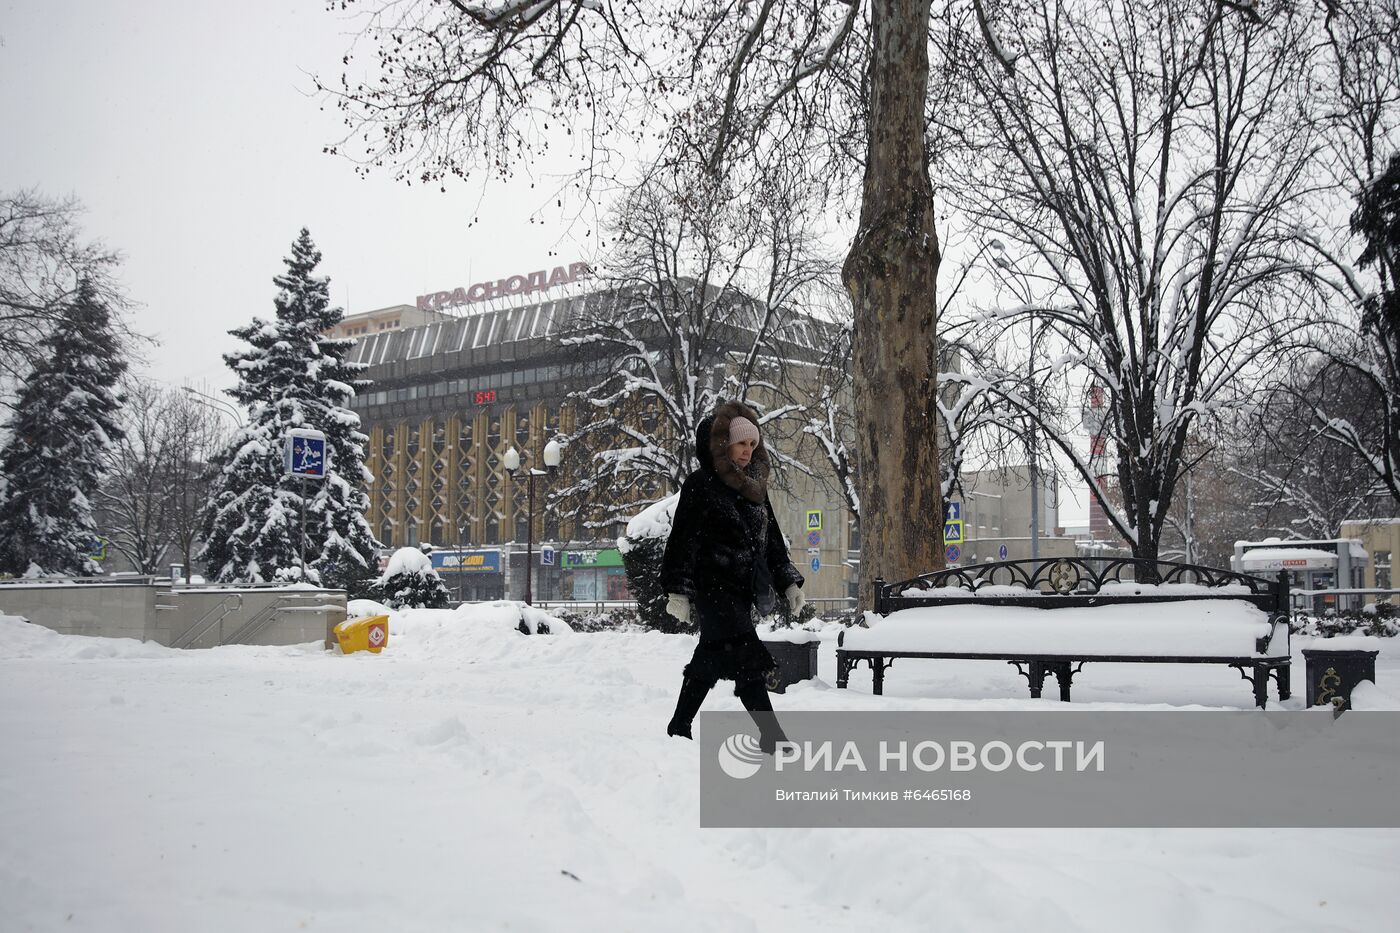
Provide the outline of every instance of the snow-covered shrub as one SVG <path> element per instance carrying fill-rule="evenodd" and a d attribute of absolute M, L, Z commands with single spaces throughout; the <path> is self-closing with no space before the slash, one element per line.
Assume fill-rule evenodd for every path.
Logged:
<path fill-rule="evenodd" d="M 566 621 L 573 631 L 588 633 L 611 631 L 634 631 L 649 627 L 641 624 L 637 609 L 620 607 L 598 610 L 577 611 L 556 606 L 551 606 L 550 613 Z"/>
<path fill-rule="evenodd" d="M 636 599 L 638 619 L 647 627 L 670 633 L 694 633 L 699 629 L 697 620 L 682 624 L 666 612 L 667 595 L 660 584 L 660 569 L 679 493 L 657 501 L 629 521 L 624 535 L 618 539 L 617 545 L 621 553 L 629 589 Z"/>
<path fill-rule="evenodd" d="M 384 573 L 371 588 L 370 598 L 393 609 L 414 608 L 446 608 L 452 595 L 431 565 L 431 558 L 415 547 L 399 548 L 392 556 Z"/>
<path fill-rule="evenodd" d="M 637 616 L 646 626 L 668 632 L 691 631 L 694 627 L 685 627 L 666 612 L 667 597 L 660 583 L 660 569 L 666 543 L 664 539 L 648 538 L 632 541 L 623 536 L 618 542 L 630 591 L 637 600 Z"/>
<path fill-rule="evenodd" d="M 273 582 L 284 584 L 289 584 L 306 582 L 317 586 L 321 586 L 321 577 L 315 567 L 310 566 L 306 568 L 304 579 L 301 565 L 292 565 L 280 568 L 274 573 Z"/>
<path fill-rule="evenodd" d="M 1294 612 L 1289 620 L 1292 634 L 1319 637 L 1329 637 L 1358 634 L 1380 637 L 1394 637 L 1400 634 L 1400 612 L 1394 604 L 1384 602 L 1365 606 L 1359 610 L 1329 611 L 1322 615 L 1305 612 Z"/>

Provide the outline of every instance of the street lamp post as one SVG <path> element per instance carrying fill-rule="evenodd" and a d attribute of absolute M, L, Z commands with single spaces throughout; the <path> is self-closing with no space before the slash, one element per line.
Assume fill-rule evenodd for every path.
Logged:
<path fill-rule="evenodd" d="M 532 605 L 533 526 L 534 522 L 534 477 L 548 475 L 558 468 L 561 458 L 561 449 L 557 440 L 551 440 L 544 449 L 543 460 L 547 470 L 537 470 L 532 467 L 527 472 L 527 559 L 526 569 L 525 600 L 526 605 Z M 504 456 L 503 462 L 506 469 L 514 476 L 521 467 L 521 456 L 512 445 Z"/>
<path fill-rule="evenodd" d="M 464 545 L 466 529 L 465 526 L 458 525 L 457 573 L 458 577 L 459 602 L 465 602 L 465 579 L 466 575 L 463 562 L 464 556 Z"/>
<path fill-rule="evenodd" d="M 180 388 L 195 403 L 229 417 L 238 428 L 244 424 L 244 415 L 227 402 L 195 389 L 187 384 Z"/>

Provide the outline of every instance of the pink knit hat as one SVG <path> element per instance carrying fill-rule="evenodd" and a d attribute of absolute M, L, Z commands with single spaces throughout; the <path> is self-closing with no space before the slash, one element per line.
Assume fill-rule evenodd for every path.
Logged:
<path fill-rule="evenodd" d="M 761 442 L 759 428 L 750 420 L 742 416 L 735 416 L 731 421 L 729 427 L 729 445 L 745 441 L 752 440 L 756 446 Z"/>

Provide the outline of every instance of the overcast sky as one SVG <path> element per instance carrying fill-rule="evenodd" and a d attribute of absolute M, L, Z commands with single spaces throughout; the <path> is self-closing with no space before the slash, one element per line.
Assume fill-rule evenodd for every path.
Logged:
<path fill-rule="evenodd" d="M 591 256 L 590 222 L 577 222 L 566 230 L 545 184 L 532 188 L 530 179 L 457 185 L 446 192 L 395 183 L 387 172 L 361 180 L 348 160 L 321 153 L 346 132 L 333 108 L 322 112 L 310 74 L 336 79 L 356 23 L 324 10 L 323 0 L 65 0 L 0 0 L 0 190 L 35 187 L 52 196 L 76 195 L 86 206 L 85 231 L 125 254 L 123 280 L 137 305 L 134 325 L 159 343 L 148 351 L 147 374 L 171 384 L 202 383 L 215 390 L 233 382 L 220 356 L 238 344 L 226 332 L 256 316 L 271 317 L 274 276 L 301 226 L 308 226 L 324 257 L 321 272 L 331 277 L 332 299 L 351 313 L 412 301 L 421 293 L 548 267 Z M 1086 507 L 1066 496 L 1062 520 L 1077 521 Z"/>
<path fill-rule="evenodd" d="M 84 230 L 125 254 L 123 280 L 136 303 L 136 328 L 161 342 L 150 353 L 149 374 L 174 385 L 190 380 L 221 388 L 233 382 L 219 355 L 237 345 L 226 330 L 273 311 L 271 281 L 301 226 L 307 226 L 324 255 L 321 271 L 331 277 L 333 301 L 353 312 L 413 301 L 418 293 L 544 268 L 586 256 L 586 237 L 564 236 L 558 216 L 531 225 L 529 214 L 551 200 L 527 183 L 460 186 L 446 194 L 396 183 L 387 173 L 362 181 L 348 161 L 320 151 L 345 132 L 333 109 L 321 113 L 308 72 L 336 78 L 355 23 L 324 11 L 322 0 L 241 0 L 237 4 L 186 0 L 0 0 L 0 191 L 36 186 L 48 195 L 75 195 L 88 207 Z"/>

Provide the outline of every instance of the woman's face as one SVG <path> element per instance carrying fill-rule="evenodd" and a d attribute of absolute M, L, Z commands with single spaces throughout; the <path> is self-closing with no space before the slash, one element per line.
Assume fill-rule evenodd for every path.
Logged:
<path fill-rule="evenodd" d="M 754 440 L 746 440 L 729 445 L 729 455 L 731 462 L 741 469 L 746 468 L 751 460 L 756 444 Z"/>

